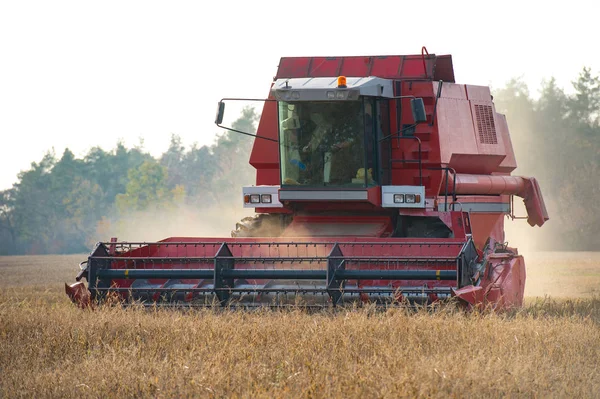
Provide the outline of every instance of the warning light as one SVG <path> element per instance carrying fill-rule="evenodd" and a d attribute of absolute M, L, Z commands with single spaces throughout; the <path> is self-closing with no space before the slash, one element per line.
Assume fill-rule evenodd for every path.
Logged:
<path fill-rule="evenodd" d="M 338 86 L 336 87 L 341 88 L 347 88 L 346 82 L 347 84 L 346 77 L 344 76 L 339 76 L 337 79 Z"/>

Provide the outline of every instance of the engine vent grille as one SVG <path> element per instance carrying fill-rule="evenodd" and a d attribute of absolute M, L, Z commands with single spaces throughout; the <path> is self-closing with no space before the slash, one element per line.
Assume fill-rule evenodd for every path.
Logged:
<path fill-rule="evenodd" d="M 480 143 L 485 144 L 498 144 L 496 130 L 494 120 L 492 107 L 488 105 L 479 105 L 475 104 L 475 110 Z"/>

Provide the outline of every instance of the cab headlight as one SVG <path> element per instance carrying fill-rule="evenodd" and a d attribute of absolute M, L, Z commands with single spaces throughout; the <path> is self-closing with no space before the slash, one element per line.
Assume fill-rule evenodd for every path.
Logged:
<path fill-rule="evenodd" d="M 394 194 L 394 203 L 404 203 L 405 201 L 405 195 L 403 194 Z"/>
<path fill-rule="evenodd" d="M 251 194 L 250 197 L 250 203 L 260 203 L 260 195 L 258 194 Z"/>
<path fill-rule="evenodd" d="M 262 194 L 261 197 L 261 202 L 264 203 L 268 203 L 268 204 L 272 203 L 272 199 L 271 194 Z"/>

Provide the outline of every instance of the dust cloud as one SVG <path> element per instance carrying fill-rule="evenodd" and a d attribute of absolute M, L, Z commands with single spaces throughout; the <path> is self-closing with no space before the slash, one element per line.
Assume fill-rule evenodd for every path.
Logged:
<path fill-rule="evenodd" d="M 524 294 L 528 297 L 587 297 L 600 294 L 600 252 L 566 252 L 541 250 L 546 239 L 545 225 L 541 227 L 532 227 L 524 220 L 511 220 L 507 218 L 505 222 L 506 240 L 510 247 L 517 248 L 519 253 L 524 256 L 527 276 Z M 174 209 L 139 212 L 132 213 L 118 221 L 106 222 L 99 228 L 95 242 L 100 241 L 107 241 L 112 237 L 117 237 L 119 241 L 140 242 L 152 242 L 171 237 L 230 237 L 231 231 L 235 229 L 236 223 L 246 217 L 254 215 L 254 210 L 232 205 L 222 205 L 203 209 L 187 206 L 181 206 Z M 297 230 L 294 235 L 310 237 L 310 233 Z M 261 227 L 268 228 L 268 223 Z"/>
<path fill-rule="evenodd" d="M 245 217 L 254 215 L 254 209 L 246 209 L 239 205 L 223 205 L 204 208 L 182 205 L 172 209 L 152 210 L 134 212 L 116 221 L 106 222 L 99 227 L 97 237 L 99 241 L 107 241 L 112 237 L 117 237 L 119 241 L 140 242 L 140 241 L 149 242 L 158 241 L 170 237 L 231 237 L 231 231 L 235 229 L 236 223 Z"/>
<path fill-rule="evenodd" d="M 519 219 L 511 220 L 508 216 L 505 220 L 505 239 L 509 247 L 516 248 L 519 254 L 524 256 L 526 270 L 525 297 L 578 297 L 587 296 L 593 293 L 593 288 L 576 272 L 585 264 L 584 260 L 591 257 L 579 252 L 563 252 L 553 249 L 556 222 L 551 212 L 553 205 L 552 201 L 546 201 L 550 215 L 550 220 L 541 227 L 529 225 L 526 219 Z M 525 217 L 526 211 L 521 198 L 514 197 L 514 215 Z M 600 254 L 595 256 L 596 264 L 600 266 Z M 600 288 L 600 277 L 596 286 Z M 588 267 L 592 264 L 587 262 Z"/>
<path fill-rule="evenodd" d="M 568 223 L 583 224 L 583 218 L 575 219 L 572 214 L 566 217 L 560 213 L 559 199 L 549 195 L 549 180 L 543 176 L 551 167 L 553 159 L 541 157 L 535 162 L 527 155 L 531 144 L 520 135 L 513 142 L 519 167 L 512 175 L 532 177 L 538 178 L 550 219 L 541 227 L 532 227 L 523 219 L 512 220 L 508 217 L 505 221 L 505 239 L 510 247 L 517 248 L 519 253 L 524 256 L 526 271 L 525 297 L 587 297 L 600 294 L 600 252 L 578 252 L 569 240 L 569 234 L 564 233 Z M 526 216 L 526 211 L 521 198 L 514 197 L 514 214 L 518 216 Z M 522 132 L 527 128 L 527 120 L 512 119 L 511 131 Z"/>

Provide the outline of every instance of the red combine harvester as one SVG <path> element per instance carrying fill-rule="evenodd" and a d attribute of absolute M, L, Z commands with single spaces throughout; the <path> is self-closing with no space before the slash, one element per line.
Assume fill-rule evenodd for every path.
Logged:
<path fill-rule="evenodd" d="M 504 221 L 507 215 L 513 217 L 512 196 L 523 197 L 530 226 L 541 226 L 549 218 L 536 179 L 509 175 L 517 167 L 505 117 L 495 111 L 489 88 L 455 83 L 451 55 L 429 55 L 423 47 L 422 55 L 329 57 L 282 57 L 269 96 L 265 101 L 249 163 L 256 168 L 256 185 L 243 188 L 243 207 L 256 209 L 257 216 L 239 222 L 231 238 L 203 238 L 173 237 L 154 243 L 98 242 L 76 279 L 87 278 L 88 288 L 81 281 L 65 288 L 70 297 L 82 306 L 104 299 L 111 291 L 125 301 L 176 305 L 271 305 L 296 304 L 333 306 L 351 303 L 428 303 L 454 297 L 469 306 L 491 305 L 499 310 L 522 305 L 525 280 L 524 258 L 505 244 Z M 229 98 L 219 102 L 216 125 L 221 126 L 226 102 L 240 99 Z"/>

